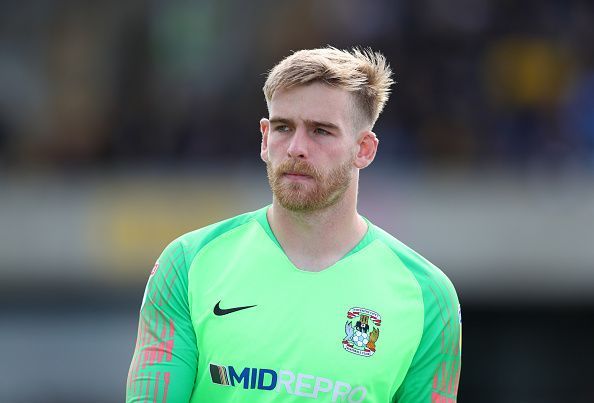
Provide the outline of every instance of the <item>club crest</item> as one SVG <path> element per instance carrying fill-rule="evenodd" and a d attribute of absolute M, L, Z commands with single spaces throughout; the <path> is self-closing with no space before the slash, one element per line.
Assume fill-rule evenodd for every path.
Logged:
<path fill-rule="evenodd" d="M 345 324 L 345 331 L 346 335 L 342 341 L 342 344 L 345 350 L 354 354 L 364 356 L 370 356 L 374 354 L 376 350 L 376 343 L 379 337 L 381 322 L 381 316 L 375 311 L 359 307 L 352 307 L 347 314 L 347 320 Z"/>

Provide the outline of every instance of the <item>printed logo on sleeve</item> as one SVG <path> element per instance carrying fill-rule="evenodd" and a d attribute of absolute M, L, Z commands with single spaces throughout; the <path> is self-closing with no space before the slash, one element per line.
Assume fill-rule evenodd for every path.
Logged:
<path fill-rule="evenodd" d="M 352 307 L 347 314 L 347 321 L 345 324 L 345 331 L 346 335 L 342 341 L 342 345 L 346 351 L 363 356 L 370 356 L 374 354 L 376 350 L 376 343 L 379 337 L 381 322 L 381 316 L 376 312 L 369 309 L 358 307 Z"/>
<path fill-rule="evenodd" d="M 150 273 L 150 276 L 153 276 L 155 274 L 158 269 L 159 265 L 159 261 L 156 261 L 155 264 Z"/>
<path fill-rule="evenodd" d="M 156 261 L 150 273 L 149 278 L 145 287 L 145 289 L 142 301 L 140 310 L 142 311 L 143 308 L 146 302 L 149 286 L 151 279 L 154 275 L 158 269 L 159 265 L 159 261 Z"/>

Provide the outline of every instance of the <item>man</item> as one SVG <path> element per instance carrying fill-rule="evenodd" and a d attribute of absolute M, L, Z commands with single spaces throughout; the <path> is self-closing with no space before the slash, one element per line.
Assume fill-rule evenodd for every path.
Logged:
<path fill-rule="evenodd" d="M 149 278 L 141 310 L 137 343 L 128 378 L 127 401 L 174 402 L 303 402 L 311 400 L 350 402 L 456 402 L 460 362 L 460 327 L 458 299 L 451 283 L 439 269 L 356 212 L 359 170 L 372 163 L 379 143 L 372 129 L 388 97 L 392 74 L 383 56 L 366 50 L 341 51 L 331 47 L 295 52 L 270 71 L 264 89 L 270 117 L 259 122 L 262 135 L 261 156 L 266 165 L 273 196 L 272 205 L 183 235 L 168 246 L 158 260 Z"/>

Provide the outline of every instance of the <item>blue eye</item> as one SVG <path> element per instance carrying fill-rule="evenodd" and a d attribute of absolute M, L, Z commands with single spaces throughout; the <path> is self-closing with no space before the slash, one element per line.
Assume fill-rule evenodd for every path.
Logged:
<path fill-rule="evenodd" d="M 283 132 L 287 132 L 289 129 L 290 128 L 286 125 L 281 125 L 274 127 L 274 131 Z"/>
<path fill-rule="evenodd" d="M 330 132 L 327 131 L 321 128 L 316 128 L 315 130 L 314 128 L 314 133 L 321 135 L 330 135 Z"/>

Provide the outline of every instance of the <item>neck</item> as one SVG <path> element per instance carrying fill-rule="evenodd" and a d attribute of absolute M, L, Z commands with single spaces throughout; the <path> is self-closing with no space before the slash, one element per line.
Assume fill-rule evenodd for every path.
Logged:
<path fill-rule="evenodd" d="M 309 271 L 320 271 L 330 266 L 338 261 L 360 242 L 367 230 L 367 223 L 357 212 L 357 190 L 356 185 L 348 189 L 340 201 L 329 207 L 311 212 L 297 212 L 288 210 L 281 206 L 275 198 L 272 206 L 268 211 L 267 217 L 272 230 L 287 256 L 295 266 L 302 270 Z"/>

